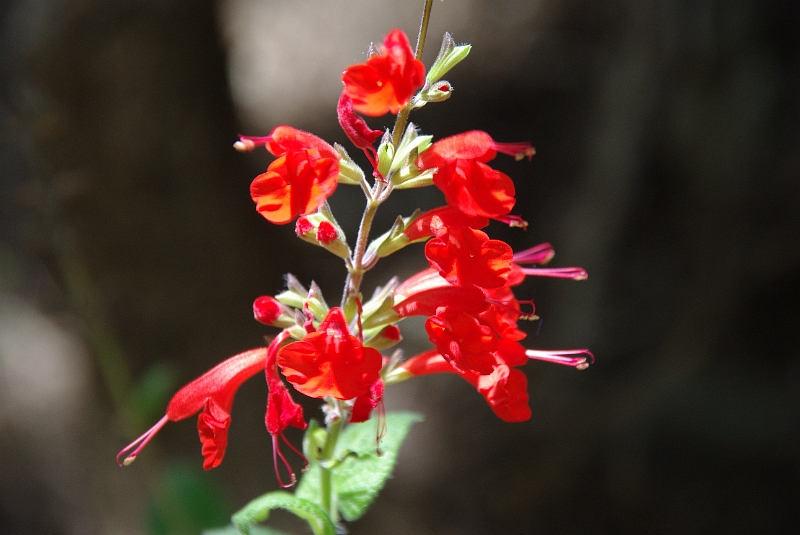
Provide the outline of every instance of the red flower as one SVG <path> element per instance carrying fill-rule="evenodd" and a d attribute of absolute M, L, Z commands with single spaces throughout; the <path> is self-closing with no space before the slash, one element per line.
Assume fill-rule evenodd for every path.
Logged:
<path fill-rule="evenodd" d="M 454 368 L 434 349 L 409 359 L 402 364 L 401 368 L 413 376 L 425 375 L 435 373 L 454 373 L 460 376 L 473 385 L 484 398 L 498 417 L 507 422 L 518 422 L 528 420 L 532 414 L 528 404 L 527 379 L 524 373 L 504 363 L 499 363 L 487 375 L 472 371 L 461 371 Z"/>
<path fill-rule="evenodd" d="M 524 222 L 517 216 L 507 216 L 515 203 L 515 190 L 513 182 L 507 175 L 484 164 L 496 156 L 497 152 L 513 155 L 519 159 L 526 156 L 530 158 L 533 154 L 533 148 L 528 143 L 496 143 L 487 133 L 480 131 L 471 131 L 437 141 L 427 150 L 421 154 L 416 164 L 421 170 L 437 168 L 432 181 L 445 195 L 447 203 L 470 215 L 486 217 L 500 220 L 516 226 L 524 226 Z"/>
<path fill-rule="evenodd" d="M 338 159 L 323 157 L 317 149 L 305 149 L 285 153 L 269 165 L 267 172 L 256 177 L 250 187 L 251 196 L 257 206 L 257 211 L 269 221 L 276 224 L 285 224 L 291 222 L 296 216 L 308 214 L 316 210 L 336 189 L 339 170 Z"/>
<path fill-rule="evenodd" d="M 270 164 L 266 172 L 260 175 L 252 182 L 250 190 L 258 212 L 271 222 L 278 224 L 286 224 L 299 215 L 306 215 L 316 210 L 319 205 L 332 194 L 337 185 L 339 170 L 339 157 L 334 148 L 317 136 L 289 126 L 282 125 L 275 128 L 269 136 L 260 137 L 242 136 L 234 146 L 237 150 L 249 151 L 260 145 L 264 145 L 266 149 L 278 158 Z"/>
<path fill-rule="evenodd" d="M 304 150 L 317 150 L 322 157 L 338 160 L 339 156 L 333 147 L 320 138 L 310 133 L 285 125 L 279 125 L 267 136 L 242 136 L 233 146 L 240 151 L 252 151 L 256 146 L 263 145 L 272 154 L 277 157 L 289 152 L 294 152 Z"/>
<path fill-rule="evenodd" d="M 344 71 L 342 78 L 345 88 L 343 92 L 353 100 L 353 107 L 357 112 L 376 117 L 390 112 L 396 114 L 404 107 L 416 90 L 425 84 L 425 68 L 421 61 L 417 60 L 406 36 L 400 29 L 394 29 L 386 36 L 383 45 L 378 45 L 378 54 L 371 57 L 364 63 L 350 66 Z"/>
<path fill-rule="evenodd" d="M 126 454 L 121 464 L 127 465 L 132 463 L 143 448 L 168 421 L 178 422 L 199 412 L 198 429 L 204 460 L 203 467 L 207 470 L 218 466 L 223 459 L 227 443 L 227 435 L 230 424 L 230 412 L 235 393 L 242 383 L 263 369 L 269 348 L 263 347 L 244 352 L 227 359 L 178 391 L 169 402 L 166 414 L 157 424 L 117 454 L 117 463 Z"/>
<path fill-rule="evenodd" d="M 513 257 L 513 252 L 510 246 L 501 240 L 492 240 L 482 231 L 461 227 L 453 227 L 441 235 L 428 241 L 425 247 L 425 254 L 431 266 L 438 270 L 441 275 L 453 285 L 465 287 L 474 285 L 483 288 L 497 288 L 506 285 L 511 269 L 510 265 Z"/>
<path fill-rule="evenodd" d="M 342 400 L 354 398 L 368 391 L 379 377 L 379 372 L 382 366 L 382 355 L 376 350 L 362 345 L 361 341 L 350 333 L 341 309 L 334 307 L 328 313 L 316 332 L 309 333 L 303 340 L 291 343 L 280 349 L 277 358 L 277 363 L 287 380 L 294 385 L 297 390 L 310 397 L 321 398 L 329 395 Z"/>

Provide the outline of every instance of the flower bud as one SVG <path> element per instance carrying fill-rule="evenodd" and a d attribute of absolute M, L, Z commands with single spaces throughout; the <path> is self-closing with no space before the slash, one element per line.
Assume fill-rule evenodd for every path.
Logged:
<path fill-rule="evenodd" d="M 320 212 L 303 216 L 297 219 L 295 231 L 298 236 L 305 241 L 322 247 L 339 257 L 346 259 L 350 257 L 351 252 L 343 237 L 343 233 L 336 222 L 332 220 L 327 214 Z"/>
<path fill-rule="evenodd" d="M 254 301 L 253 306 L 254 317 L 258 321 L 266 325 L 284 328 L 292 326 L 296 324 L 294 309 L 283 304 L 275 298 L 271 296 L 261 296 Z"/>
<path fill-rule="evenodd" d="M 419 101 L 415 107 L 420 107 L 429 102 L 442 102 L 450 98 L 453 88 L 449 82 L 445 81 L 439 81 L 426 87 L 420 94 Z"/>

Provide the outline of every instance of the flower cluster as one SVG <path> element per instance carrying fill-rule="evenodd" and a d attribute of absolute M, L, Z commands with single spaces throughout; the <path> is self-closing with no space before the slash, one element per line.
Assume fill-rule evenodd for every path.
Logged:
<path fill-rule="evenodd" d="M 392 30 L 365 62 L 347 68 L 342 76 L 344 87 L 337 109 L 340 125 L 354 146 L 362 151 L 373 168 L 369 178 L 341 146 L 330 144 L 309 133 L 282 124 L 263 137 L 241 136 L 234 148 L 247 152 L 262 146 L 277 158 L 252 183 L 250 191 L 258 212 L 275 225 L 295 222 L 297 236 L 344 259 L 349 273 L 340 305 L 330 307 L 316 283 L 307 288 L 289 274 L 286 290 L 274 296 L 260 296 L 253 304 L 254 316 L 260 323 L 281 329 L 268 345 L 233 356 L 180 390 L 170 401 L 165 417 L 117 456 L 124 465 L 133 461 L 144 446 L 166 422 L 182 420 L 199 412 L 198 428 L 206 470 L 218 466 L 224 456 L 234 393 L 244 381 L 263 370 L 269 387 L 265 423 L 273 441 L 273 457 L 280 482 L 279 458 L 294 480 L 294 474 L 278 445 L 287 427 L 307 428 L 301 406 L 293 400 L 288 384 L 300 395 L 325 400 L 326 421 L 364 422 L 381 403 L 385 386 L 418 376 L 435 373 L 455 373 L 474 386 L 501 420 L 516 422 L 530 418 L 526 375 L 518 368 L 534 358 L 584 369 L 594 359 L 588 350 L 543 351 L 526 348 L 519 320 L 536 318 L 532 300 L 518 300 L 513 291 L 529 275 L 583 280 L 588 276 L 582 268 L 543 268 L 553 257 L 553 248 L 547 243 L 519 252 L 482 231 L 493 220 L 524 228 L 525 220 L 511 213 L 516 201 L 512 178 L 488 165 L 499 153 L 529 160 L 535 152 L 529 143 L 499 143 L 483 131 L 470 131 L 433 142 L 431 136 L 421 135 L 413 124 L 406 125 L 409 112 L 423 105 L 448 99 L 453 87 L 440 78 L 469 53 L 469 45 L 457 46 L 447 34 L 437 60 L 427 73 L 401 30 Z M 434 185 L 444 194 L 444 206 L 398 219 L 391 229 L 369 242 L 374 212 L 396 190 Z M 393 278 L 365 301 L 359 289 L 363 277 L 379 260 L 416 241 L 422 242 L 429 267 L 402 282 Z M 360 186 L 368 200 L 356 241 L 351 244 L 326 203 L 339 184 Z M 401 341 L 400 322 L 410 316 L 425 316 L 425 329 L 434 348 L 404 360 L 398 350 L 388 358 L 381 353 Z M 388 113 L 397 114 L 394 132 L 371 129 L 361 115 L 378 117 Z"/>

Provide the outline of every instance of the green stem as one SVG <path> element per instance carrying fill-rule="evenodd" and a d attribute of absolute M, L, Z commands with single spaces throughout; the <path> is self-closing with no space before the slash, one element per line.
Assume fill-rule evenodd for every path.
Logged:
<path fill-rule="evenodd" d="M 333 499 L 332 470 L 327 467 L 327 463 L 332 459 L 334 454 L 339 435 L 343 425 L 343 418 L 339 418 L 328 424 L 327 435 L 326 441 L 319 459 L 321 472 L 320 478 L 321 505 L 328 514 L 332 522 L 338 522 L 338 514 L 337 505 Z"/>

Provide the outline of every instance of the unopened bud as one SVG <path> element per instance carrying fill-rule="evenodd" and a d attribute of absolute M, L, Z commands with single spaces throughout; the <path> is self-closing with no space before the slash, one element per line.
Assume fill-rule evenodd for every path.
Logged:
<path fill-rule="evenodd" d="M 295 231 L 298 236 L 305 241 L 322 247 L 328 250 L 337 256 L 345 259 L 349 258 L 351 253 L 349 247 L 344 239 L 342 231 L 335 222 L 330 220 L 327 215 L 320 212 L 299 217 L 296 223 Z"/>

